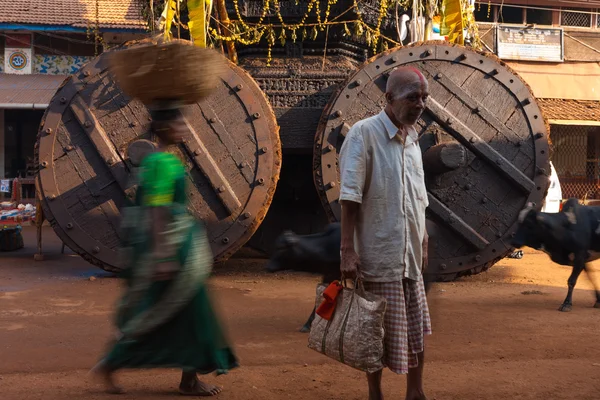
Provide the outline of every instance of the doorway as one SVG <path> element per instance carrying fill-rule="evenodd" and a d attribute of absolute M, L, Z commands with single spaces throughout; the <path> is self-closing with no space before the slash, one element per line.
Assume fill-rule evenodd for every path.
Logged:
<path fill-rule="evenodd" d="M 35 174 L 34 153 L 34 148 L 36 141 L 39 126 L 45 110 L 5 110 L 4 114 L 5 168 L 5 176 L 10 179 L 18 177 L 20 178 L 31 177 Z"/>

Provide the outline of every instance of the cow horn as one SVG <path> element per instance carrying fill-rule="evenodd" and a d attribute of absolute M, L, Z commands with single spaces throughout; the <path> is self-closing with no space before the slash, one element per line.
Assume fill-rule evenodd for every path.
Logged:
<path fill-rule="evenodd" d="M 529 213 L 531 210 L 531 208 L 530 207 L 526 207 L 526 208 L 520 211 L 518 217 L 518 221 L 519 223 L 523 223 L 526 217 Z"/>
<path fill-rule="evenodd" d="M 567 217 L 569 223 L 573 224 L 573 225 L 577 224 L 577 219 L 575 214 L 573 210 L 571 209 L 564 213 Z"/>
<path fill-rule="evenodd" d="M 296 235 L 291 231 L 287 230 L 288 231 L 284 231 L 283 236 L 285 243 L 289 245 L 296 243 L 297 241 Z"/>

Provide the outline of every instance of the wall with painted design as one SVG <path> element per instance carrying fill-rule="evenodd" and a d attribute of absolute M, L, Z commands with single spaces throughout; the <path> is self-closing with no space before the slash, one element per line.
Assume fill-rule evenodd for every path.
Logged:
<path fill-rule="evenodd" d="M 75 73 L 86 63 L 93 59 L 93 57 L 85 56 L 46 55 L 35 55 L 33 60 L 32 73 L 37 74 L 67 75 Z M 4 72 L 4 55 L 0 54 L 0 73 Z"/>

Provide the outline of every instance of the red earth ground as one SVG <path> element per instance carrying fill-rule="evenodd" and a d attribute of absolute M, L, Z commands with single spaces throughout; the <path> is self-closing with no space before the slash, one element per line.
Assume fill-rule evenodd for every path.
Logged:
<path fill-rule="evenodd" d="M 523 260 L 504 259 L 488 272 L 451 283 L 435 284 L 429 297 L 434 333 L 427 341 L 426 390 L 430 399 L 600 399 L 600 309 L 593 309 L 594 299 L 589 279 L 583 274 L 575 291 L 573 312 L 561 313 L 556 310 L 566 294 L 566 281 L 571 269 L 552 264 L 546 255 L 527 249 Z M 119 396 L 103 394 L 100 386 L 88 380 L 87 373 L 101 355 L 105 344 L 112 332 L 111 319 L 120 291 L 119 281 L 91 266 L 68 250 L 61 256 L 59 242 L 49 227 L 45 232 L 45 262 L 33 262 L 35 238 L 33 228 L 25 228 L 26 249 L 0 255 L 0 400 L 161 399 L 177 398 L 178 370 L 125 371 L 118 377 L 129 393 Z M 206 376 L 205 380 L 225 387 L 218 399 L 367 399 L 366 384 L 363 374 L 333 361 L 307 348 L 307 335 L 297 332 L 312 309 L 317 278 L 297 273 L 267 274 L 262 271 L 264 260 L 234 258 L 218 269 L 210 282 L 211 291 L 240 359 L 241 367 L 224 376 Z M 406 378 L 386 371 L 383 376 L 387 399 L 402 399 Z"/>

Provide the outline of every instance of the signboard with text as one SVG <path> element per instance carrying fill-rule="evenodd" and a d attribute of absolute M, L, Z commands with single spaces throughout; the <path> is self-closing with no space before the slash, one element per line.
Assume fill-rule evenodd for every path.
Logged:
<path fill-rule="evenodd" d="M 499 57 L 504 60 L 536 61 L 557 62 L 562 62 L 564 58 L 563 30 L 560 28 L 534 28 L 514 26 L 508 26 L 498 25 L 496 28 L 496 52 Z"/>

